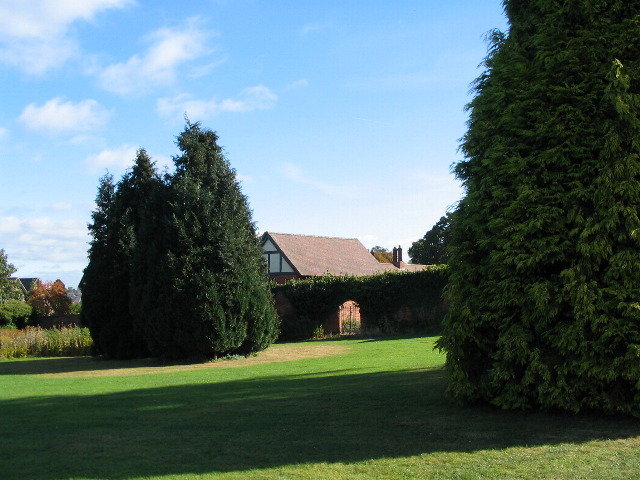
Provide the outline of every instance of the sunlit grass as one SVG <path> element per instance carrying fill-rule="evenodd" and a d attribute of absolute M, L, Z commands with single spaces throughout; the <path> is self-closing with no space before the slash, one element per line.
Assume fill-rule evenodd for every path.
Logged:
<path fill-rule="evenodd" d="M 233 361 L 219 362 L 210 366 L 163 365 L 147 361 L 109 362 L 85 358 L 63 359 L 33 359 L 0 362 L 0 437 L 1 479 L 278 479 L 282 478 L 313 479 L 435 478 L 440 479 L 636 478 L 640 468 L 640 422 L 629 418 L 512 412 L 505 412 L 486 407 L 462 408 L 451 403 L 444 395 L 447 379 L 442 367 L 443 357 L 433 350 L 433 338 L 400 338 L 392 339 L 357 339 L 275 345 L 268 362 L 235 366 Z M 309 347 L 327 348 L 328 356 L 311 358 L 298 354 Z M 290 355 L 296 360 L 275 362 Z"/>

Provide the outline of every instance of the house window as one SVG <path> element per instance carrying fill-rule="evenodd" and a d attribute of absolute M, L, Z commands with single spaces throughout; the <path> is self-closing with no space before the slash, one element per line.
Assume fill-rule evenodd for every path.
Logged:
<path fill-rule="evenodd" d="M 268 266 L 268 271 L 273 274 L 280 273 L 294 273 L 295 271 L 289 263 L 270 241 L 267 241 L 263 246 L 264 252 L 263 256 Z"/>
<path fill-rule="evenodd" d="M 281 256 L 277 253 L 270 253 L 268 254 L 269 260 L 269 272 L 272 273 L 279 273 L 281 270 Z"/>

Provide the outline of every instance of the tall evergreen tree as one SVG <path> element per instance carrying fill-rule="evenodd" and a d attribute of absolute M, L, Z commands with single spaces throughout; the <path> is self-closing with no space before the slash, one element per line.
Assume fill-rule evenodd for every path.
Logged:
<path fill-rule="evenodd" d="M 88 226 L 90 234 L 92 238 L 88 254 L 88 264 L 84 271 L 80 286 L 83 296 L 83 306 L 81 312 L 81 322 L 89 328 L 93 341 L 94 354 L 109 354 L 101 349 L 103 330 L 104 326 L 109 324 L 114 316 L 113 291 L 113 282 L 111 274 L 111 267 L 114 260 L 113 256 L 115 251 L 110 225 L 114 208 L 115 186 L 112 175 L 108 174 L 100 179 L 96 201 L 96 207 L 92 214 L 92 222 Z"/>
<path fill-rule="evenodd" d="M 134 299 L 132 295 L 135 290 L 133 284 L 134 253 L 139 240 L 139 233 L 148 198 L 159 183 L 159 178 L 152 161 L 144 149 L 139 149 L 134 164 L 117 184 L 112 220 L 116 259 L 112 269 L 114 299 L 114 312 L 109 331 L 110 335 L 104 341 L 109 344 L 102 347 L 114 358 L 131 358 L 149 356 L 149 351 L 146 342 L 135 319 Z"/>
<path fill-rule="evenodd" d="M 131 189 L 128 198 L 129 203 L 136 206 L 131 219 L 135 238 L 132 254 L 129 284 L 129 306 L 135 330 L 141 334 L 150 352 L 158 351 L 153 342 L 146 334 L 146 321 L 159 307 L 159 300 L 164 294 L 160 276 L 165 259 L 166 241 L 169 230 L 167 226 L 169 222 L 167 211 L 168 205 L 166 180 L 161 179 L 144 151 L 140 151 L 132 172 L 135 188 Z"/>
<path fill-rule="evenodd" d="M 449 297 L 452 304 L 439 345 L 447 352 L 447 367 L 451 374 L 450 392 L 463 402 L 488 401 L 505 408 L 537 408 L 576 411 L 591 409 L 640 415 L 640 274 L 640 220 L 640 4 L 639 0 L 504 0 L 504 6 L 509 22 L 509 33 L 494 32 L 485 71 L 475 82 L 476 95 L 470 104 L 469 128 L 461 146 L 466 158 L 454 168 L 466 191 L 452 221 Z"/>
<path fill-rule="evenodd" d="M 96 202 L 97 208 L 93 215 L 94 223 L 89 227 L 94 238 L 89 253 L 89 265 L 85 271 L 83 293 L 83 319 L 90 328 L 98 353 L 114 358 L 130 358 L 147 356 L 149 352 L 141 330 L 137 326 L 133 315 L 131 293 L 137 291 L 133 286 L 133 260 L 146 200 L 159 180 L 152 163 L 145 150 L 141 149 L 137 154 L 134 165 L 114 187 L 112 177 L 103 178 Z"/>
<path fill-rule="evenodd" d="M 162 226 L 163 235 L 150 243 L 150 247 L 155 253 L 153 283 L 147 285 L 144 304 L 150 306 L 144 313 L 144 332 L 154 355 L 174 357 L 204 356 L 210 358 L 231 353 L 249 353 L 266 348 L 277 337 L 277 318 L 268 287 L 266 272 L 247 201 L 241 192 L 235 175 L 217 142 L 217 134 L 188 122 L 177 143 L 182 154 L 175 158 L 175 173 L 171 176 L 164 200 L 164 209 L 157 213 L 153 224 Z"/>

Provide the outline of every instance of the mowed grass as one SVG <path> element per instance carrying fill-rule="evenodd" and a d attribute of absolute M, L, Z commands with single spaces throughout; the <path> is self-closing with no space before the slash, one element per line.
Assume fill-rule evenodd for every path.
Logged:
<path fill-rule="evenodd" d="M 435 338 L 394 338 L 390 339 L 356 339 L 276 345 L 257 358 L 200 365 L 163 365 L 149 361 L 111 362 L 89 358 L 33 359 L 0 362 L 0 479 L 22 479 L 384 479 L 411 478 L 428 479 L 581 479 L 640 479 L 640 421 L 632 418 L 501 411 L 487 407 L 460 407 L 445 397 L 447 377 L 442 367 L 444 358 L 432 349 Z"/>

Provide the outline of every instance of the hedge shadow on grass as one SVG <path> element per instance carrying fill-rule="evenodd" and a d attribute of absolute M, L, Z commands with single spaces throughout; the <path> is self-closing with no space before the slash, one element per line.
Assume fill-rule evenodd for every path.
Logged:
<path fill-rule="evenodd" d="M 448 377 L 442 369 L 394 372 L 345 374 L 339 371 L 307 375 L 264 377 L 217 383 L 193 384 L 144 389 L 99 395 L 32 397 L 0 401 L 0 410 L 9 421 L 0 422 L 3 479 L 107 478 L 111 479 L 243 471 L 317 462 L 355 462 L 380 458 L 397 458 L 435 452 L 465 452 L 521 446 L 548 445 L 640 436 L 640 421 L 628 418 L 562 415 L 497 411 L 489 408 L 464 408 L 453 405 L 443 396 Z"/>
<path fill-rule="evenodd" d="M 0 375 L 25 375 L 58 374 L 111 370 L 118 370 L 124 368 L 130 369 L 167 366 L 188 364 L 190 362 L 166 362 L 152 358 L 128 360 L 125 364 L 120 360 L 112 360 L 87 356 L 87 357 L 36 358 L 20 359 L 12 359 L 0 362 Z"/>

